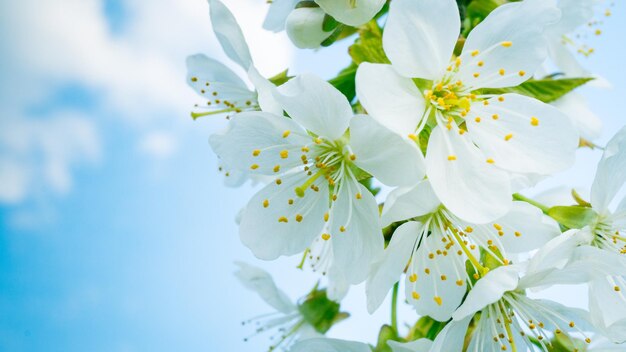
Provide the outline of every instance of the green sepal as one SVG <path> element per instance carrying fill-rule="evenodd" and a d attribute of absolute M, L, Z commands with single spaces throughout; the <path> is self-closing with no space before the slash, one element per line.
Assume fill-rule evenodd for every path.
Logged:
<path fill-rule="evenodd" d="M 277 86 L 279 86 L 285 83 L 294 77 L 288 75 L 288 69 L 285 70 L 268 79 L 270 82 Z"/>
<path fill-rule="evenodd" d="M 302 315 L 305 321 L 313 327 L 318 332 L 322 334 L 326 333 L 333 325 L 349 317 L 349 313 L 341 312 L 339 304 L 327 298 L 326 290 L 319 290 L 315 289 L 304 298 L 302 302 L 298 306 L 299 311 Z"/>
<path fill-rule="evenodd" d="M 303 0 L 305 1 L 301 1 L 296 4 L 295 9 L 304 8 L 316 8 L 320 6 L 314 1 L 308 0 Z"/>
<path fill-rule="evenodd" d="M 499 88 L 486 88 L 478 91 L 479 94 L 493 94 L 495 95 L 509 93 L 515 93 L 524 95 L 535 98 L 545 103 L 549 103 L 555 101 L 579 87 L 594 79 L 592 78 L 564 78 L 562 79 L 552 79 L 530 80 L 523 83 L 515 87 Z"/>
<path fill-rule="evenodd" d="M 426 338 L 432 340 L 434 340 L 439 333 L 447 324 L 447 322 L 440 322 L 433 319 L 427 316 L 423 316 L 412 326 L 407 337 L 407 341 L 413 341 L 422 338 Z"/>
<path fill-rule="evenodd" d="M 388 325 L 383 325 L 379 331 L 378 340 L 374 350 L 374 352 L 392 352 L 391 348 L 388 346 L 387 342 L 391 340 L 394 341 L 401 341 L 396 330 L 392 327 Z"/>
<path fill-rule="evenodd" d="M 547 346 L 548 348 L 548 352 L 567 352 L 584 351 L 588 345 L 583 340 L 572 338 L 564 334 L 557 334 Z"/>
<path fill-rule="evenodd" d="M 378 63 L 390 63 L 383 49 L 382 38 L 382 31 L 378 24 L 374 19 L 359 28 L 358 31 L 359 36 L 349 48 L 349 53 L 352 59 L 357 65 L 363 62 Z"/>
<path fill-rule="evenodd" d="M 332 34 L 321 43 L 322 48 L 323 47 L 327 47 L 331 45 L 342 37 L 343 29 L 347 27 L 340 23 L 338 23 Z"/>
<path fill-rule="evenodd" d="M 323 21 L 322 28 L 325 32 L 329 32 L 335 29 L 339 24 L 340 23 L 331 16 L 327 14 L 326 14 Z"/>
<path fill-rule="evenodd" d="M 547 214 L 561 224 L 571 229 L 580 229 L 595 222 L 598 218 L 598 214 L 591 208 L 579 206 L 555 206 L 548 210 Z"/>

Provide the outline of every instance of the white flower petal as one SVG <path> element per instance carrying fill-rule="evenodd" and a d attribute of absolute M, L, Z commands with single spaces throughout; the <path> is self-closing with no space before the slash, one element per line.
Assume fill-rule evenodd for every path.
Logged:
<path fill-rule="evenodd" d="M 330 215 L 330 230 L 333 252 L 333 259 L 332 270 L 337 270 L 345 275 L 348 282 L 352 284 L 358 284 L 367 278 L 371 263 L 375 262 L 383 252 L 384 242 L 379 221 L 378 206 L 372 194 L 362 185 L 352 180 L 344 179 L 341 184 L 336 199 L 331 206 Z"/>
<path fill-rule="evenodd" d="M 431 213 L 437 210 L 441 203 L 435 194 L 428 180 L 424 180 L 413 187 L 407 188 L 398 188 L 394 190 L 388 195 L 384 205 L 381 217 L 381 223 L 384 228 L 394 222 L 420 216 Z"/>
<path fill-rule="evenodd" d="M 487 306 L 500 300 L 505 293 L 516 289 L 522 267 L 515 265 L 508 265 L 499 267 L 487 273 L 484 277 L 477 281 L 473 288 L 470 291 L 462 305 L 456 311 L 452 316 L 455 322 L 466 318 L 471 318 L 476 312 L 480 311 Z"/>
<path fill-rule="evenodd" d="M 626 329 L 622 329 L 626 326 L 626 297 L 624 293 L 626 289 L 626 285 L 624 285 L 624 278 L 618 279 L 617 283 L 614 277 L 600 277 L 589 284 L 589 298 L 590 310 L 593 323 L 608 337 L 614 342 L 622 343 L 626 341 Z M 620 291 L 615 290 L 616 286 L 620 287 Z M 617 284 L 621 281 L 620 285 Z"/>
<path fill-rule="evenodd" d="M 305 182 L 307 176 L 304 172 L 283 177 L 280 185 L 274 182 L 270 183 L 253 196 L 249 202 L 243 215 L 239 231 L 241 240 L 245 246 L 249 248 L 257 258 L 265 260 L 273 260 L 282 255 L 292 255 L 304 251 L 321 232 L 324 224 L 323 219 L 325 213 L 328 209 L 328 183 L 320 181 L 316 185 L 320 191 L 307 191 L 303 197 L 296 197 L 295 188 Z M 294 204 L 289 204 L 292 199 Z"/>
<path fill-rule="evenodd" d="M 266 303 L 274 308 L 278 311 L 287 314 L 295 311 L 296 307 L 282 290 L 278 289 L 269 273 L 259 268 L 242 262 L 236 262 L 235 264 L 240 268 L 235 274 L 235 275 L 245 287 L 256 292 Z"/>
<path fill-rule="evenodd" d="M 209 0 L 210 10 L 210 16 L 213 30 L 224 51 L 229 58 L 238 64 L 246 71 L 252 64 L 252 60 L 249 49 L 242 32 L 235 18 L 228 8 L 220 0 Z"/>
<path fill-rule="evenodd" d="M 384 0 L 361 0 L 355 1 L 355 6 L 352 5 L 353 1 L 349 0 L 315 0 L 316 3 L 328 14 L 340 22 L 352 26 L 359 26 L 371 20 L 382 8 L 386 1 Z"/>
<path fill-rule="evenodd" d="M 572 165 L 575 159 L 575 152 L 579 143 L 579 139 L 577 131 L 567 116 L 554 107 L 531 98 L 516 94 L 505 94 L 496 98 L 488 99 L 489 105 L 473 104 L 467 122 L 470 137 L 487 157 L 491 158 L 496 166 L 513 172 L 542 174 L 546 175 L 561 171 Z"/>
<path fill-rule="evenodd" d="M 441 77 L 450 60 L 460 32 L 460 18 L 456 2 L 452 0 L 395 0 L 391 3 L 387 21 L 383 35 L 383 45 L 385 52 L 396 70 L 405 77 L 414 78 L 437 79 Z"/>
<path fill-rule="evenodd" d="M 552 275 L 556 270 L 560 270 L 564 268 L 572 258 L 577 247 L 581 245 L 589 243 L 592 237 L 587 231 L 575 230 L 570 230 L 551 240 L 538 250 L 529 261 L 526 274 L 521 279 L 518 286 L 520 289 L 531 288 L 540 288 L 544 286 L 555 284 L 554 280 L 558 280 L 558 274 Z"/>
<path fill-rule="evenodd" d="M 382 183 L 389 186 L 409 186 L 415 184 L 424 178 L 425 172 L 424 157 L 413 141 L 403 138 L 389 130 L 368 115 L 357 115 L 350 122 L 350 146 L 356 158 L 355 164 L 372 175 Z"/>
<path fill-rule="evenodd" d="M 327 297 L 331 300 L 338 302 L 342 301 L 347 294 L 350 288 L 350 284 L 345 276 L 341 271 L 335 270 L 334 271 L 332 267 L 328 274 L 328 278 Z"/>
<path fill-rule="evenodd" d="M 589 107 L 585 98 L 577 93 L 573 92 L 567 94 L 551 104 L 556 107 L 567 115 L 577 128 L 582 138 L 591 141 L 596 139 L 600 136 L 602 129 L 602 121 Z"/>
<path fill-rule="evenodd" d="M 390 348 L 392 352 L 429 352 L 434 342 L 426 338 L 422 338 L 417 340 L 405 343 L 401 343 L 396 341 L 389 340 L 387 343 Z"/>
<path fill-rule="evenodd" d="M 464 344 L 468 326 L 472 319 L 469 317 L 459 321 L 452 321 L 448 323 L 435 339 L 430 351 L 434 352 L 453 351 L 462 351 Z"/>
<path fill-rule="evenodd" d="M 596 175 L 592 186 L 591 195 L 591 202 L 595 210 L 601 213 L 606 211 L 611 201 L 622 187 L 626 181 L 626 127 L 624 127 L 610 140 L 605 149 L 601 160 L 598 165 Z"/>
<path fill-rule="evenodd" d="M 557 222 L 551 218 L 543 214 L 541 210 L 525 202 L 515 201 L 509 213 L 492 223 L 485 225 L 471 225 L 475 230 L 483 235 L 487 234 L 492 238 L 497 238 L 505 253 L 521 253 L 537 249 L 562 233 Z"/>
<path fill-rule="evenodd" d="M 281 107 L 274 97 L 276 86 L 267 79 L 261 75 L 255 67 L 252 65 L 248 71 L 248 77 L 255 87 L 258 94 L 258 102 L 262 111 L 272 113 L 279 116 L 283 116 L 283 111 Z"/>
<path fill-rule="evenodd" d="M 220 62 L 211 58 L 210 58 L 203 54 L 196 54 L 187 57 L 186 61 L 187 71 L 187 80 L 192 88 L 199 92 L 202 89 L 207 89 L 206 83 L 210 84 L 214 82 L 225 84 L 230 84 L 244 90 L 249 90 L 243 80 L 234 72 L 229 68 Z"/>
<path fill-rule="evenodd" d="M 345 132 L 353 115 L 352 108 L 346 97 L 334 87 L 319 77 L 308 74 L 303 74 L 292 79 L 278 88 L 278 93 L 275 98 L 289 115 L 308 130 L 318 135 L 335 140 L 340 138 Z"/>
<path fill-rule="evenodd" d="M 296 123 L 290 119 L 263 112 L 246 112 L 235 115 L 231 120 L 227 131 L 218 135 L 213 135 L 208 139 L 213 150 L 229 168 L 236 168 L 251 174 L 278 175 L 274 170 L 276 164 L 280 166 L 281 173 L 297 166 L 301 166 L 303 161 L 299 158 L 302 146 L 310 143 L 310 139 L 306 137 L 306 132 Z M 284 149 L 289 152 L 287 158 L 282 158 L 281 153 Z M 283 137 L 284 131 L 291 131 L 288 137 Z"/>
<path fill-rule="evenodd" d="M 557 5 L 561 12 L 561 17 L 559 21 L 546 29 L 547 33 L 560 39 L 565 35 L 575 31 L 579 27 L 587 24 L 594 16 L 594 5 L 599 1 L 595 0 L 559 0 Z"/>
<path fill-rule="evenodd" d="M 304 340 L 297 343 L 288 351 L 293 352 L 371 352 L 369 345 L 363 343 L 350 341 L 326 338 L 314 338 Z"/>
<path fill-rule="evenodd" d="M 408 137 L 408 134 L 413 133 L 417 127 L 425 112 L 425 102 L 423 96 L 411 79 L 399 75 L 391 65 L 381 64 L 373 64 L 365 62 L 359 65 L 356 76 L 356 89 L 359 100 L 368 113 L 379 122 L 391 130 L 404 137 Z"/>
<path fill-rule="evenodd" d="M 624 197 L 619 204 L 611 218 L 613 222 L 614 226 L 615 226 L 620 229 L 626 229 L 626 197 Z"/>
<path fill-rule="evenodd" d="M 564 44 L 560 38 L 548 40 L 548 52 L 551 59 L 564 75 L 566 77 L 588 77 L 592 74 L 581 65 L 574 53 L 572 53 L 566 44 Z"/>
<path fill-rule="evenodd" d="M 461 56 L 462 62 L 458 76 L 465 84 L 474 88 L 488 87 L 493 88 L 516 86 L 528 79 L 537 70 L 547 57 L 547 45 L 543 30 L 560 19 L 560 13 L 553 0 L 527 0 L 520 2 L 510 3 L 500 6 L 490 13 L 488 17 L 472 30 L 465 43 L 463 52 Z M 479 77 L 474 77 L 474 73 L 479 73 Z M 477 64 L 482 61 L 481 66 Z"/>
<path fill-rule="evenodd" d="M 270 31 L 275 32 L 279 32 L 285 30 L 285 23 L 288 16 L 294 9 L 296 5 L 300 0 L 273 0 L 270 5 L 267 15 L 263 23 L 263 28 Z"/>
<path fill-rule="evenodd" d="M 399 280 L 410 258 L 423 225 L 420 223 L 411 221 L 402 225 L 395 230 L 389 244 L 385 250 L 381 259 L 373 264 L 366 285 L 367 309 L 370 314 L 377 310 L 384 300 L 392 286 Z"/>
<path fill-rule="evenodd" d="M 318 48 L 324 40 L 326 40 L 333 32 L 327 32 L 323 30 L 323 24 L 326 13 L 320 8 L 299 8 L 292 11 L 287 18 L 286 23 L 286 31 L 288 36 L 295 46 L 302 49 L 311 49 Z"/>
<path fill-rule="evenodd" d="M 551 276 L 555 278 L 547 278 L 543 281 L 549 281 L 558 284 L 578 284 L 592 281 L 598 278 L 613 275 L 626 276 L 626 259 L 623 255 L 588 245 L 583 245 L 576 248 L 572 254 L 570 261 L 563 269 L 555 271 Z"/>
<path fill-rule="evenodd" d="M 511 187 L 508 174 L 486 161 L 487 157 L 473 144 L 469 141 L 466 135 L 460 135 L 455 125 L 450 131 L 437 126 L 431 133 L 426 158 L 427 175 L 434 190 L 440 200 L 449 210 L 462 219 L 474 223 L 483 223 L 497 219 L 507 213 L 511 206 Z"/>
<path fill-rule="evenodd" d="M 423 236 L 418 249 L 413 256 L 412 261 L 407 272 L 405 283 L 406 293 L 406 298 L 415 308 L 419 315 L 427 315 L 438 321 L 447 321 L 460 304 L 466 291 L 465 257 L 457 255 L 456 250 L 447 248 L 445 243 L 441 240 L 443 236 L 435 233 L 427 237 Z"/>

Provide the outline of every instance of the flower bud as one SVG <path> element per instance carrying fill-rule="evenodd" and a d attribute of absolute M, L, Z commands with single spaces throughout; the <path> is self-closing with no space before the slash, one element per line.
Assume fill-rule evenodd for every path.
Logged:
<path fill-rule="evenodd" d="M 311 49 L 319 47 L 323 41 L 329 37 L 333 31 L 327 32 L 323 30 L 323 23 L 326 14 L 321 8 L 297 8 L 287 17 L 286 26 L 286 31 L 291 41 L 299 48 L 309 48 Z"/>

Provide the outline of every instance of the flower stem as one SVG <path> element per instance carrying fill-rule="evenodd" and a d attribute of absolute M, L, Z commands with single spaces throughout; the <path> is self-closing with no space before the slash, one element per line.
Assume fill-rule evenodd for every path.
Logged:
<path fill-rule="evenodd" d="M 398 296 L 399 282 L 396 282 L 394 286 L 393 287 L 392 295 L 391 310 L 391 325 L 392 327 L 395 331 L 397 334 L 397 300 Z"/>
<path fill-rule="evenodd" d="M 304 251 L 301 261 L 297 267 L 297 269 L 298 269 L 302 270 L 307 256 L 310 251 L 310 249 L 308 248 Z"/>
<path fill-rule="evenodd" d="M 549 209 L 549 207 L 531 199 L 522 195 L 518 193 L 514 193 L 513 196 L 514 199 L 517 200 L 526 202 L 540 209 L 545 213 L 547 213 Z"/>

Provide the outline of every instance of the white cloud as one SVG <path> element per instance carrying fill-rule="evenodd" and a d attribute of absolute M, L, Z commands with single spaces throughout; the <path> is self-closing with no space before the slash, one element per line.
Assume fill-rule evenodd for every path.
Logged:
<path fill-rule="evenodd" d="M 142 138 L 138 145 L 138 151 L 155 159 L 166 159 L 172 156 L 176 151 L 178 147 L 178 144 L 174 136 L 168 133 L 158 131 L 160 132 L 150 132 Z"/>
<path fill-rule="evenodd" d="M 4 34 L 0 49 L 4 56 L 0 74 L 4 77 L 0 87 L 0 116 L 12 116 L 5 125 L 30 138 L 28 142 L 21 142 L 11 133 L 2 133 L 2 143 L 10 146 L 0 150 L 0 202 L 18 202 L 43 189 L 61 193 L 67 192 L 72 186 L 71 165 L 93 158 L 98 145 L 86 139 L 86 135 L 97 136 L 94 120 L 80 116 L 63 116 L 64 112 L 56 112 L 52 119 L 27 112 L 33 107 L 54 99 L 54 92 L 68 82 L 86 88 L 97 95 L 96 107 L 88 114 L 96 116 L 117 116 L 120 122 L 137 130 L 152 129 L 160 124 L 170 126 L 172 120 L 178 120 L 168 137 L 149 134 L 140 146 L 147 156 L 160 158 L 177 150 L 175 138 L 194 126 L 189 121 L 188 111 L 198 99 L 186 85 L 184 60 L 187 55 L 202 52 L 227 61 L 211 32 L 206 0 L 168 0 L 152 1 L 130 0 L 123 4 L 127 17 L 121 30 L 112 32 L 104 12 L 104 0 L 65 0 L 53 1 L 22 0 L 0 4 L 0 29 Z M 273 74 L 287 67 L 292 55 L 292 47 L 283 33 L 278 35 L 259 29 L 268 6 L 264 2 L 253 0 L 225 0 L 241 23 L 257 65 L 262 73 Z M 41 158 L 34 162 L 35 153 Z"/>

